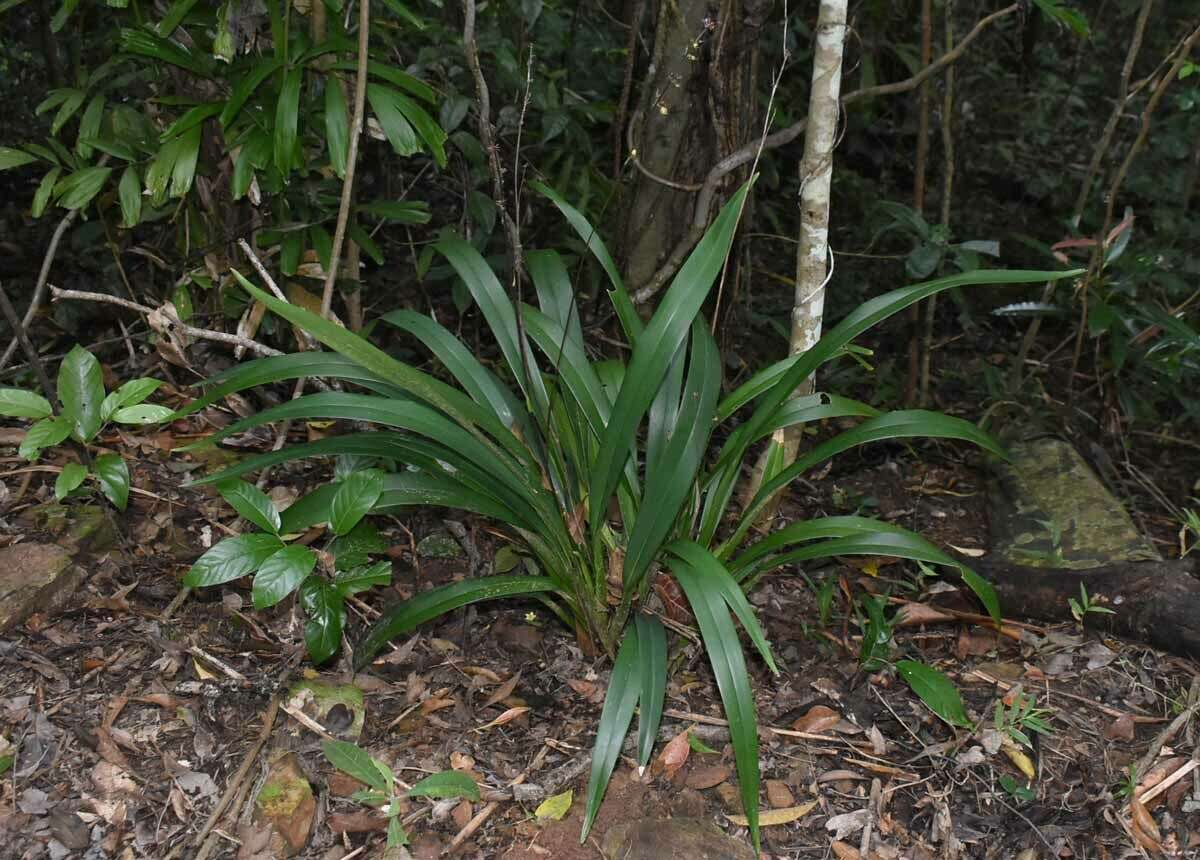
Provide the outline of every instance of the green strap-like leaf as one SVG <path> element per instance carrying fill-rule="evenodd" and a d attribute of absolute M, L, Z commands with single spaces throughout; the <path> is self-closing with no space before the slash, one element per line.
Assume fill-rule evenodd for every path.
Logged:
<path fill-rule="evenodd" d="M 357 650 L 355 663 L 358 668 L 365 666 L 388 641 L 452 610 L 471 603 L 507 597 L 536 594 L 556 590 L 555 582 L 548 577 L 503 575 L 469 579 L 420 593 L 387 611 L 374 625 Z"/>
<path fill-rule="evenodd" d="M 640 767 L 645 768 L 649 763 L 662 717 L 667 679 L 667 649 L 665 629 L 657 617 L 639 612 L 635 617 L 635 630 L 638 640 L 639 675 L 641 683 L 639 698 L 638 745 L 637 759 Z"/>
<path fill-rule="evenodd" d="M 927 665 L 912 660 L 901 660 L 896 663 L 896 669 L 901 676 L 928 707 L 939 717 L 953 727 L 972 728 L 974 724 L 967 715 L 959 692 L 950 679 L 943 673 Z"/>
<path fill-rule="evenodd" d="M 325 79 L 325 116 L 326 142 L 332 168 L 339 177 L 345 177 L 349 140 L 348 118 L 346 100 L 339 82 L 331 76 Z"/>
<path fill-rule="evenodd" d="M 276 167 L 286 176 L 290 172 L 297 139 L 300 92 L 303 79 L 303 68 L 295 67 L 287 70 L 276 106 L 274 136 L 274 159 Z"/>
<path fill-rule="evenodd" d="M 558 252 L 537 249 L 526 254 L 525 264 L 537 292 L 540 310 L 557 324 L 559 329 L 566 332 L 566 340 L 570 340 L 573 346 L 582 351 L 584 347 L 580 318 L 569 275 Z"/>
<path fill-rule="evenodd" d="M 758 760 L 758 739 L 755 706 L 747 669 L 739 640 L 726 600 L 713 584 L 713 579 L 702 575 L 684 558 L 676 555 L 671 561 L 671 568 L 684 591 L 695 616 L 715 676 L 729 726 L 742 802 L 756 852 L 760 845 L 758 797 L 760 780 Z"/>
<path fill-rule="evenodd" d="M 655 471 L 648 470 L 643 504 L 633 525 L 626 550 L 623 569 L 623 583 L 626 596 L 637 593 L 644 575 L 665 540 L 669 538 L 682 506 L 693 490 L 713 426 L 712 417 L 721 386 L 720 360 L 716 344 L 703 319 L 699 317 L 692 326 L 692 352 L 681 408 L 672 423 L 671 435 L 660 443 L 661 463 Z M 665 432 L 666 428 L 659 427 L 651 432 Z"/>
<path fill-rule="evenodd" d="M 637 341 L 594 465 L 589 480 L 591 496 L 594 501 L 589 511 L 591 531 L 596 534 L 606 512 L 604 504 L 595 500 L 607 500 L 613 492 L 623 468 L 625 454 L 633 443 L 638 425 L 658 390 L 670 364 L 693 322 L 726 258 L 749 185 L 744 185 L 728 202 L 680 270 L 651 321 Z"/>
<path fill-rule="evenodd" d="M 598 725 L 596 738 L 592 753 L 592 761 L 583 821 L 579 843 L 584 844 L 594 822 L 629 727 L 642 687 L 640 675 L 639 638 L 636 633 L 630 632 L 625 635 L 614 663 Z"/>

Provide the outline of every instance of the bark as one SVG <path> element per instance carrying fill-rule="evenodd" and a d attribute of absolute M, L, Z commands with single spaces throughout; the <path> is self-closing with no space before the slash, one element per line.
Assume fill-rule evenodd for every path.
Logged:
<path fill-rule="evenodd" d="M 816 44 L 803 159 L 800 168 L 800 229 L 796 260 L 796 282 L 792 315 L 789 353 L 796 354 L 807 351 L 821 339 L 827 267 L 832 162 L 840 115 L 840 90 L 847 7 L 847 0 L 822 0 L 816 32 Z M 768 474 L 794 461 L 801 437 L 798 428 L 786 428 L 775 432 L 756 466 L 742 498 L 744 507 L 751 501 Z M 814 391 L 815 377 L 811 376 L 798 387 L 797 396 Z M 768 519 L 774 507 L 773 503 L 763 511 L 763 520 Z"/>
<path fill-rule="evenodd" d="M 1157 648 L 1186 657 L 1200 657 L 1200 580 L 1195 577 L 1197 565 L 1190 560 L 1124 562 L 1083 570 L 1064 570 L 1020 566 L 998 557 L 991 559 L 960 559 L 996 587 L 1003 613 L 1007 616 L 1056 621 L 1073 621 L 1068 600 L 1079 599 L 1081 584 L 1095 604 L 1114 610 L 1113 614 L 1089 613 L 1083 618 L 1086 627 L 1137 640 Z"/>
<path fill-rule="evenodd" d="M 758 34 L 770 0 L 723 0 L 715 7 L 711 0 L 661 0 L 658 7 L 653 57 L 641 84 L 640 101 L 632 116 L 626 138 L 627 154 L 634 168 L 633 186 L 623 220 L 622 248 L 627 280 L 633 293 L 646 286 L 672 249 L 690 236 L 698 189 L 715 164 L 750 141 L 757 127 L 754 93 Z M 725 178 L 725 191 L 735 187 L 744 177 L 734 173 Z"/>

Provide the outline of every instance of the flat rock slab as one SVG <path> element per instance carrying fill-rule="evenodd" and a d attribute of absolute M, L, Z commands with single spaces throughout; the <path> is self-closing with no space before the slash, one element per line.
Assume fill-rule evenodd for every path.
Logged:
<path fill-rule="evenodd" d="M 47 611 L 61 595 L 70 595 L 82 580 L 82 573 L 72 562 L 73 556 L 71 552 L 55 544 L 21 543 L 0 550 L 0 635 L 21 624 L 34 613 Z"/>
<path fill-rule="evenodd" d="M 658 820 L 647 819 L 617 824 L 608 829 L 603 839 L 602 852 L 605 860 L 756 860 L 754 852 L 748 843 L 732 838 L 711 821 L 691 818 L 670 818 Z"/>
<path fill-rule="evenodd" d="M 1121 562 L 1158 561 L 1162 558 L 1137 529 L 1126 511 L 1070 443 L 1046 437 L 1007 444 L 1012 460 L 998 467 L 991 491 L 992 550 L 1012 563 L 1026 567 L 1083 570 Z"/>

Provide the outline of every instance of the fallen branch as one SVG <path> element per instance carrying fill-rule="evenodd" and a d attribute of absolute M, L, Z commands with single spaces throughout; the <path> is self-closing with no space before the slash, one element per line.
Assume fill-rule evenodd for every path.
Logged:
<path fill-rule="evenodd" d="M 759 151 L 774 149 L 791 143 L 804 132 L 807 122 L 805 118 L 760 140 L 748 143 L 724 158 L 711 168 L 698 192 L 688 233 L 675 247 L 668 258 L 645 286 L 633 294 L 634 303 L 643 303 L 657 293 L 675 273 L 703 234 L 708 225 L 710 209 L 721 181 L 729 174 L 753 160 Z M 843 106 L 865 99 L 911 91 L 947 66 L 958 61 L 969 47 L 986 29 L 997 21 L 1016 12 L 1021 4 L 1013 3 L 981 19 L 957 45 L 911 77 L 897 82 L 864 88 L 848 93 L 840 99 Z"/>
<path fill-rule="evenodd" d="M 68 212 L 59 222 L 54 231 L 46 251 L 30 303 L 22 320 L 22 327 L 27 328 L 31 324 L 44 297 L 49 271 L 55 257 L 62 237 L 78 215 L 78 209 Z M 15 335 L 0 358 L 0 370 L 5 369 L 19 345 L 18 337 Z"/>

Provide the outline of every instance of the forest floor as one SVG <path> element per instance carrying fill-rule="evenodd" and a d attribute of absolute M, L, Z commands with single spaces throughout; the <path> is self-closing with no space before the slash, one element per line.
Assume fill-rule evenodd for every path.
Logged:
<path fill-rule="evenodd" d="M 612 825 L 639 819 L 698 818 L 713 822 L 744 842 L 734 765 L 709 668 L 701 651 L 680 638 L 654 765 L 642 777 L 627 759 L 620 763 L 588 843 L 578 839 L 591 745 L 609 672 L 536 604 L 493 603 L 458 611 L 399 642 L 356 677 L 337 661 L 317 672 L 299 660 L 303 625 L 290 601 L 263 612 L 253 611 L 244 582 L 178 598 L 180 578 L 202 547 L 228 533 L 236 515 L 210 489 L 181 486 L 201 461 L 166 452 L 181 441 L 168 432 L 106 439 L 131 461 L 135 490 L 111 548 L 90 555 L 87 579 L 63 611 L 34 617 L 0 644 L 0 757 L 20 751 L 0 781 L 0 857 L 270 857 L 269 829 L 256 805 L 269 763 L 291 751 L 314 794 L 280 826 L 304 838 L 298 857 L 328 859 L 382 856 L 385 819 L 348 799 L 358 785 L 332 769 L 320 750 L 326 737 L 356 738 L 408 783 L 446 767 L 466 771 L 486 789 L 481 802 L 408 800 L 403 817 L 415 858 L 598 859 Z M 759 662 L 750 664 L 759 713 L 764 807 L 780 821 L 762 828 L 764 858 L 1119 858 L 1160 850 L 1200 857 L 1200 745 L 1195 719 L 1200 683 L 1196 663 L 1073 627 L 1007 623 L 1008 637 L 974 621 L 931 621 L 925 610 L 977 611 L 950 582 L 919 577 L 907 564 L 878 558 L 774 575 L 751 594 L 784 670 L 773 678 Z M 960 446 L 877 447 L 813 481 L 797 482 L 782 514 L 792 517 L 863 510 L 969 552 L 987 552 L 986 478 Z M 352 604 L 348 627 L 354 637 L 386 601 L 487 568 L 502 540 L 481 522 L 465 519 L 435 558 L 417 550 L 430 535 L 446 535 L 446 523 L 431 511 L 382 522 L 398 570 L 389 593 Z M 854 598 L 869 590 L 909 604 L 895 629 L 892 658 L 912 657 L 939 667 L 955 680 L 978 730 L 953 729 L 937 719 L 892 671 L 861 672 Z M 52 494 L 53 473 L 26 471 L 11 448 L 0 448 L 8 490 L 0 546 L 57 539 L 31 516 Z M 1131 499 L 1138 521 L 1167 556 L 1178 555 L 1177 527 L 1146 498 Z M 364 698 L 334 707 L 296 689 L 302 681 L 352 682 Z M 299 465 L 276 471 L 279 498 L 312 485 L 316 472 Z M 1131 765 L 1141 785 L 1166 778 L 1163 789 L 1143 807 L 1129 805 Z M 572 789 L 574 797 L 562 819 L 534 814 L 545 797 Z M 1163 448 L 1151 473 L 1177 479 L 1184 452 Z M 1048 731 L 1033 731 L 1022 701 L 1039 709 Z M 206 822 L 219 804 L 227 810 L 208 832 Z M 666 742 L 688 733 L 694 743 Z"/>

